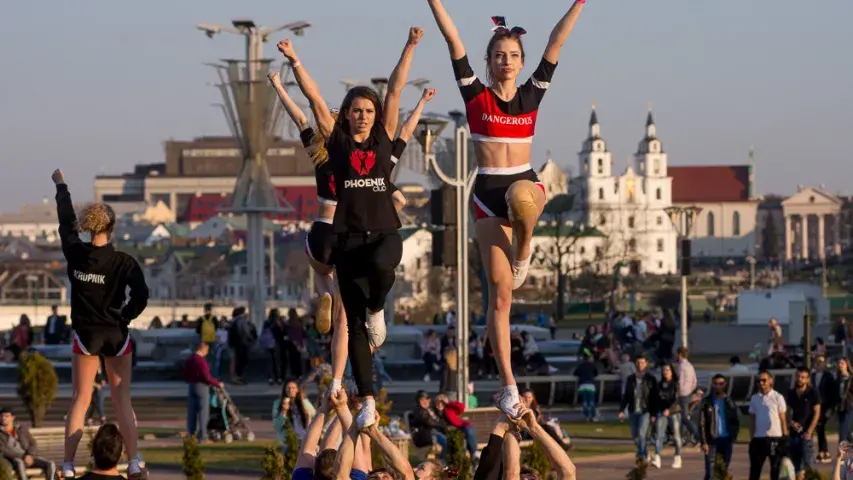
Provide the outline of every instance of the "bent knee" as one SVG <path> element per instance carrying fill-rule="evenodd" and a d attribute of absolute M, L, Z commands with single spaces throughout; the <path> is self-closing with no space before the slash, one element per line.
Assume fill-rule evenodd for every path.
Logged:
<path fill-rule="evenodd" d="M 500 312 L 506 312 L 510 311 L 512 302 L 512 285 L 509 280 L 491 284 L 491 289 L 493 293 L 495 311 Z"/>

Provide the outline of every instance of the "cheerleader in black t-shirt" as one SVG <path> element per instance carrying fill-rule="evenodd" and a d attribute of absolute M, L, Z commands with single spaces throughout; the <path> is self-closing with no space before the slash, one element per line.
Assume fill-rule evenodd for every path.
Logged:
<path fill-rule="evenodd" d="M 338 198 L 333 225 L 338 238 L 338 245 L 333 255 L 342 299 L 347 313 L 348 349 L 359 396 L 364 398 L 363 406 L 357 416 L 358 425 L 366 427 L 375 423 L 375 403 L 372 390 L 372 348 L 380 347 L 385 340 L 384 302 L 395 280 L 394 270 L 402 258 L 402 240 L 398 232 L 400 222 L 391 199 L 388 179 L 396 161 L 393 156 L 410 137 L 425 104 L 434 94 L 434 90 L 428 89 L 404 126 L 400 138 L 392 142 L 398 123 L 400 95 L 405 85 L 415 47 L 423 35 L 421 28 L 412 28 L 402 55 L 390 78 L 384 107 L 373 88 L 355 87 L 347 93 L 336 122 L 332 117 L 317 87 L 297 57 L 289 39 L 278 44 L 279 49 L 290 61 L 300 88 L 310 102 L 320 132 L 327 140 L 328 161 L 316 166 L 334 175 Z"/>
<path fill-rule="evenodd" d="M 331 307 L 335 286 L 333 274 L 332 251 L 337 243 L 337 237 L 332 230 L 332 225 L 337 202 L 333 177 L 320 170 L 316 170 L 316 182 L 318 193 L 319 212 L 306 239 L 306 252 L 311 266 L 315 272 L 315 290 L 320 293 L 316 324 L 319 333 L 326 334 L 330 331 L 331 317 Z M 281 82 L 279 72 L 271 72 L 268 77 L 285 110 L 299 130 L 302 143 L 314 163 L 325 163 L 328 159 L 328 152 L 325 147 L 326 138 L 311 127 L 305 114 L 289 95 Z M 348 339 L 346 314 L 344 308 L 338 308 L 332 340 L 332 383 L 328 391 L 330 393 L 340 388 L 345 370 L 348 351 L 347 346 Z M 406 200 L 402 193 L 389 181 L 396 210 L 400 210 L 406 205 Z M 333 118 L 337 119 L 337 109 L 329 112 Z M 396 158 L 400 158 L 401 152 L 396 153 Z"/>

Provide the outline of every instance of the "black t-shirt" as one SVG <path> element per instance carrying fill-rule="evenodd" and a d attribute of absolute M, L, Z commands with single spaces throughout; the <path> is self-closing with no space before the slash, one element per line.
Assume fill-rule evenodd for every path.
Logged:
<path fill-rule="evenodd" d="M 811 423 L 813 416 L 813 407 L 822 403 L 819 393 L 813 387 L 809 386 L 805 391 L 801 393 L 795 388 L 788 391 L 786 401 L 788 407 L 791 411 L 791 421 L 799 423 L 806 430 Z"/>
<path fill-rule="evenodd" d="M 349 133 L 343 131 L 337 124 L 326 143 L 329 154 L 329 160 L 323 168 L 334 176 L 338 202 L 333 223 L 335 233 L 391 232 L 400 228 L 401 224 L 391 197 L 392 192 L 390 175 L 397 161 L 404 151 L 406 144 L 401 140 L 392 141 L 381 126 L 374 128 L 367 140 L 361 143 L 355 141 Z"/>
<path fill-rule="evenodd" d="M 83 475 L 84 476 L 78 477 L 78 480 L 126 480 L 126 477 L 119 475 L 107 475 L 90 472 L 88 472 Z"/>

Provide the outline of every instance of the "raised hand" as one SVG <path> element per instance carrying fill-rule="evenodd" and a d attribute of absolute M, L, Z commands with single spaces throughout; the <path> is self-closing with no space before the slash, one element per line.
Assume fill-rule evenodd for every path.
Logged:
<path fill-rule="evenodd" d="M 285 40 L 281 41 L 277 44 L 277 48 L 283 55 L 289 59 L 295 57 L 295 51 L 292 42 L 289 38 Z"/>
<path fill-rule="evenodd" d="M 422 94 L 422 98 L 425 102 L 429 102 L 435 95 L 436 91 L 434 88 L 425 88 Z"/>
<path fill-rule="evenodd" d="M 424 30 L 419 27 L 411 27 L 409 31 L 408 43 L 411 45 L 417 45 L 422 38 L 424 34 Z"/>
<path fill-rule="evenodd" d="M 53 173 L 51 178 L 55 184 L 61 184 L 65 183 L 64 176 L 64 175 L 61 169 L 56 169 Z"/>
<path fill-rule="evenodd" d="M 332 405 L 335 410 L 348 409 L 348 398 L 344 388 L 341 388 L 336 391 L 332 392 L 330 396 L 330 401 Z"/>
<path fill-rule="evenodd" d="M 532 410 L 523 407 L 519 414 L 518 418 L 516 422 L 519 428 L 526 430 L 530 429 L 537 424 L 536 418 Z"/>
<path fill-rule="evenodd" d="M 276 71 L 271 71 L 267 76 L 270 82 L 273 86 L 277 86 L 281 84 L 280 76 L 280 72 Z"/>

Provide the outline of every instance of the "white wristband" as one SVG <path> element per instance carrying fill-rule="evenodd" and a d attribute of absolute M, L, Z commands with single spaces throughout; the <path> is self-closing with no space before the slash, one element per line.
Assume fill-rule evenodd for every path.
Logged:
<path fill-rule="evenodd" d="M 301 66 L 301 62 L 300 61 L 296 61 L 291 63 L 291 67 L 294 69 L 299 67 Z"/>

